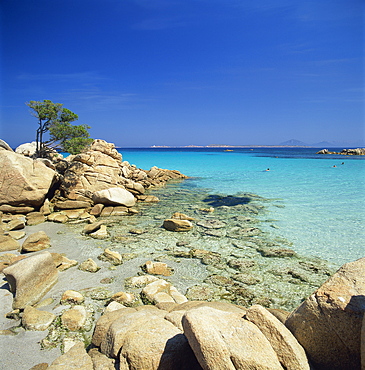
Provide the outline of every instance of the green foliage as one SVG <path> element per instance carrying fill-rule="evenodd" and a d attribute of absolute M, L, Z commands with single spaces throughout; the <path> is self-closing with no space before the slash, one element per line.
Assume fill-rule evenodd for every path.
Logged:
<path fill-rule="evenodd" d="M 89 136 L 88 130 L 90 127 L 86 125 L 73 125 L 70 123 L 78 120 L 78 116 L 68 109 L 64 108 L 62 104 L 53 102 L 49 100 L 44 100 L 43 102 L 35 101 L 31 101 L 25 104 L 32 109 L 32 113 L 38 120 L 38 126 L 36 138 L 37 146 L 37 157 L 46 157 L 47 149 L 51 147 L 58 147 L 62 150 L 74 154 L 80 153 L 83 149 L 93 141 Z M 49 132 L 50 140 L 46 142 L 43 139 L 43 135 L 47 132 Z"/>

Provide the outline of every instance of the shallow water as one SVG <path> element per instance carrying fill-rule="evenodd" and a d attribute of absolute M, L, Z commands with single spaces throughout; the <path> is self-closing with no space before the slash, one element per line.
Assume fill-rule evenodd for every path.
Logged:
<path fill-rule="evenodd" d="M 316 155 L 314 148 L 271 148 L 237 149 L 227 152 L 222 149 L 193 149 L 120 149 L 124 159 L 140 168 L 147 169 L 155 165 L 162 168 L 176 169 L 193 178 L 182 183 L 182 187 L 192 190 L 207 189 L 212 194 L 234 195 L 240 192 L 252 192 L 266 198 L 275 199 L 268 207 L 272 221 L 265 223 L 262 227 L 271 233 L 285 238 L 291 243 L 294 250 L 302 255 L 323 258 L 338 266 L 346 262 L 353 261 L 365 255 L 365 182 L 365 158 L 356 156 L 331 156 Z M 270 171 L 264 170 L 270 167 Z"/>

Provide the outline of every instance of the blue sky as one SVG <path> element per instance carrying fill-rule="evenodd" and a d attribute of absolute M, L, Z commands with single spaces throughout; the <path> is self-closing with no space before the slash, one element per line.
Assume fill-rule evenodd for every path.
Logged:
<path fill-rule="evenodd" d="M 91 125 L 90 136 L 113 142 L 118 146 L 183 145 L 207 145 L 211 144 L 256 145 L 278 144 L 290 139 L 297 139 L 310 144 L 325 140 L 348 146 L 364 146 L 364 0 L 101 0 L 0 0 L 1 16 L 0 137 L 13 146 L 35 140 L 36 119 L 30 115 L 26 101 L 50 99 L 80 115 L 77 123 Z"/>

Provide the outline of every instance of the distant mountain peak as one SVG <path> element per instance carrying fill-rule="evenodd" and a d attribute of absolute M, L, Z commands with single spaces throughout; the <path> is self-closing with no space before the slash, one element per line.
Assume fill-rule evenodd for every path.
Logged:
<path fill-rule="evenodd" d="M 280 145 L 287 146 L 307 146 L 309 145 L 301 141 L 295 139 L 291 139 L 287 141 L 281 143 Z"/>

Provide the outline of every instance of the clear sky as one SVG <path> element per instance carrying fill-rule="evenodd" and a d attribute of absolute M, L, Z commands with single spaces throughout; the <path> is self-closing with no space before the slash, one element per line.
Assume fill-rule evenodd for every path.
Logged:
<path fill-rule="evenodd" d="M 92 138 L 102 138 L 119 146 L 182 145 L 199 145 L 220 144 L 247 145 L 278 144 L 292 138 L 311 144 L 325 140 L 348 146 L 364 146 L 364 0 L 0 0 L 1 18 L 0 137 L 14 147 L 35 139 L 36 119 L 30 115 L 26 101 L 47 99 L 60 103 L 80 116 L 77 124 L 89 124 Z"/>

